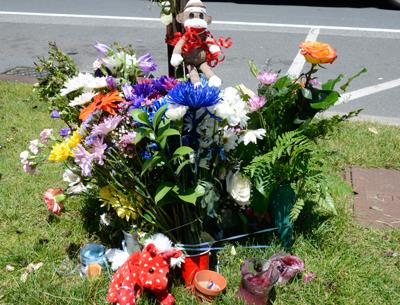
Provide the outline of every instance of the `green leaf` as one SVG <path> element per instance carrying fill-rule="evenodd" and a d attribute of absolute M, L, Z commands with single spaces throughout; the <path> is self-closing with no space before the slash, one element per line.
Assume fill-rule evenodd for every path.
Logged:
<path fill-rule="evenodd" d="M 143 165 L 141 175 L 145 174 L 144 173 L 152 168 L 156 165 L 165 160 L 164 159 L 164 158 L 158 155 L 156 155 L 151 158 L 145 161 Z"/>
<path fill-rule="evenodd" d="M 140 109 L 134 109 L 131 113 L 132 118 L 137 122 L 141 123 L 147 126 L 150 126 L 148 119 L 148 116 L 146 112 Z"/>
<path fill-rule="evenodd" d="M 332 106 L 336 103 L 339 98 L 340 95 L 335 91 L 331 91 L 322 101 L 310 104 L 311 108 L 319 110 L 324 110 Z"/>
<path fill-rule="evenodd" d="M 155 223 L 154 219 L 150 215 L 146 213 L 146 214 L 143 215 L 143 218 L 147 221 L 152 224 L 156 224 Z"/>
<path fill-rule="evenodd" d="M 248 63 L 250 70 L 250 72 L 254 75 L 252 76 L 257 77 L 259 74 L 260 73 L 255 63 L 253 62 L 255 61 L 250 60 Z"/>
<path fill-rule="evenodd" d="M 173 154 L 173 158 L 175 158 L 183 156 L 188 154 L 194 151 L 191 147 L 186 146 L 182 146 L 178 148 L 177 148 Z"/>
<path fill-rule="evenodd" d="M 368 71 L 367 68 L 364 67 L 364 68 L 359 71 L 359 72 L 354 75 L 350 77 L 346 83 L 340 87 L 341 90 L 346 91 L 347 89 L 347 88 L 353 80 L 354 79 L 361 75 L 362 74 L 367 72 Z"/>
<path fill-rule="evenodd" d="M 172 128 L 168 128 L 170 129 L 167 129 L 161 134 L 157 137 L 157 141 L 159 142 L 166 138 L 170 136 L 176 136 L 174 135 L 180 136 L 180 132 L 177 130 Z"/>
<path fill-rule="evenodd" d="M 161 183 L 161 185 L 157 188 L 155 198 L 155 202 L 157 203 L 161 200 L 173 189 L 175 185 L 173 183 L 169 182 L 164 182 L 166 183 Z"/>
<path fill-rule="evenodd" d="M 292 82 L 292 81 L 289 76 L 284 76 L 280 78 L 275 82 L 274 87 L 275 88 L 279 90 L 281 90 L 286 87 L 290 85 Z"/>
<path fill-rule="evenodd" d="M 177 195 L 181 200 L 192 204 L 196 204 L 196 199 L 204 195 L 204 192 L 201 192 L 200 189 L 196 188 L 195 189 L 191 188 L 184 193 L 177 193 Z"/>
<path fill-rule="evenodd" d="M 186 165 L 190 164 L 190 160 L 186 160 L 182 162 L 178 167 L 175 172 L 176 175 L 179 175 L 182 170 Z"/>
<path fill-rule="evenodd" d="M 303 97 L 307 99 L 312 100 L 312 95 L 311 90 L 306 88 L 302 88 L 301 90 Z"/>
<path fill-rule="evenodd" d="M 335 79 L 331 79 L 324 83 L 321 87 L 324 90 L 329 90 L 329 91 L 333 90 L 337 83 L 341 81 L 343 79 L 344 75 L 345 74 L 341 74 Z"/>
<path fill-rule="evenodd" d="M 158 110 L 154 116 L 152 124 L 154 130 L 156 130 L 158 126 L 161 121 L 162 117 L 165 113 L 167 109 L 168 105 L 169 104 L 167 104 L 158 109 Z"/>

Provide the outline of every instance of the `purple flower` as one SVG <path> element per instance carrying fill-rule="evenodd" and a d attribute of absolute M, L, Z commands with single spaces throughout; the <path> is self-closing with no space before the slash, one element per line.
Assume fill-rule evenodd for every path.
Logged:
<path fill-rule="evenodd" d="M 124 147 L 124 148 L 133 143 L 133 142 L 135 138 L 137 133 L 133 131 L 131 132 L 129 132 L 121 137 L 120 141 L 118 142 L 119 146 Z"/>
<path fill-rule="evenodd" d="M 106 79 L 107 84 L 110 89 L 112 90 L 117 88 L 117 85 L 115 79 L 111 76 L 107 76 Z"/>
<path fill-rule="evenodd" d="M 313 85 L 312 86 L 316 88 L 320 88 L 321 87 L 321 83 L 318 79 L 314 78 L 315 79 L 311 79 L 309 82 L 309 84 Z"/>
<path fill-rule="evenodd" d="M 86 145 L 92 145 L 95 140 L 97 137 L 98 136 L 87 136 L 84 141 Z"/>
<path fill-rule="evenodd" d="M 157 67 L 157 66 L 153 61 L 153 60 L 152 56 L 148 53 L 139 58 L 138 60 L 139 64 L 139 67 L 143 74 L 146 75 L 154 71 L 156 71 Z"/>
<path fill-rule="evenodd" d="M 250 110 L 253 112 L 255 112 L 262 108 L 266 103 L 266 101 L 265 97 L 261 96 L 253 96 L 249 101 L 250 106 Z"/>
<path fill-rule="evenodd" d="M 129 101 L 133 100 L 135 97 L 134 93 L 133 92 L 133 87 L 127 83 L 126 83 L 122 85 L 122 89 L 124 94 L 125 99 Z"/>
<path fill-rule="evenodd" d="M 115 129 L 123 119 L 123 117 L 118 115 L 115 116 L 106 118 L 103 123 L 97 124 L 99 125 L 94 125 L 93 129 L 91 133 L 92 136 L 106 135 L 111 131 Z"/>
<path fill-rule="evenodd" d="M 143 159 L 146 160 L 150 159 L 152 156 L 150 152 L 146 151 L 145 150 L 142 154 Z"/>
<path fill-rule="evenodd" d="M 154 94 L 158 93 L 157 92 L 152 83 L 139 83 L 133 86 L 133 88 L 134 92 L 137 97 L 150 98 L 152 98 Z"/>
<path fill-rule="evenodd" d="M 52 119 L 56 119 L 61 117 L 58 111 L 57 110 L 53 110 L 50 115 L 50 116 Z"/>
<path fill-rule="evenodd" d="M 97 51 L 104 55 L 107 55 L 112 49 L 107 45 L 102 43 L 96 42 L 96 44 L 94 46 Z"/>
<path fill-rule="evenodd" d="M 82 127 L 83 130 L 87 130 L 91 121 L 92 121 L 94 115 L 98 113 L 98 110 L 95 111 L 89 115 L 87 119 L 83 122 Z"/>
<path fill-rule="evenodd" d="M 92 144 L 92 155 L 94 159 L 95 160 L 96 160 L 99 165 L 104 165 L 104 153 L 107 148 L 107 143 L 106 145 L 103 141 L 103 138 L 97 137 L 98 138 L 94 140 Z"/>
<path fill-rule="evenodd" d="M 153 81 L 153 85 L 160 94 L 165 95 L 179 83 L 179 82 L 177 79 L 166 76 L 161 76 L 160 78 L 156 79 Z"/>
<path fill-rule="evenodd" d="M 59 131 L 59 135 L 63 137 L 65 137 L 69 135 L 71 131 L 71 129 L 69 128 L 63 128 Z"/>
<path fill-rule="evenodd" d="M 277 80 L 278 76 L 278 74 L 277 73 L 269 72 L 266 71 L 261 73 L 257 76 L 257 79 L 262 83 L 268 85 L 272 84 Z"/>
<path fill-rule="evenodd" d="M 82 176 L 86 177 L 91 176 L 92 164 L 94 157 L 94 156 L 87 151 L 81 144 L 78 144 L 76 148 L 73 150 L 74 154 L 75 161 L 81 169 Z"/>

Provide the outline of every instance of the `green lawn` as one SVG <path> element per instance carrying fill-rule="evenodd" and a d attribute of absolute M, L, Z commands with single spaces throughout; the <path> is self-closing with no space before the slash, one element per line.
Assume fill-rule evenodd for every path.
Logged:
<path fill-rule="evenodd" d="M 42 305 L 67 304 L 105 304 L 108 277 L 93 281 L 82 280 L 78 274 L 60 276 L 54 271 L 69 254 L 73 255 L 81 245 L 97 239 L 85 230 L 79 207 L 82 203 L 78 200 L 71 200 L 66 203 L 66 210 L 59 219 L 50 217 L 41 196 L 48 187 L 65 187 L 61 181 L 61 168 L 53 164 L 42 166 L 39 173 L 33 177 L 23 173 L 19 160 L 19 153 L 27 148 L 30 140 L 38 137 L 39 132 L 46 127 L 60 128 L 61 126 L 49 118 L 46 105 L 39 103 L 32 94 L 32 86 L 12 83 L 0 83 L 0 271 L 0 304 L 38 304 Z M 316 273 L 317 280 L 304 285 L 300 276 L 285 287 L 277 289 L 274 304 L 294 304 L 298 305 L 323 304 L 377 304 L 400 304 L 400 256 L 387 255 L 391 250 L 400 254 L 400 232 L 392 230 L 372 230 L 361 228 L 352 221 L 348 198 L 336 198 L 340 207 L 338 216 L 325 221 L 312 229 L 298 233 L 292 252 L 304 259 L 307 270 Z M 338 170 L 349 164 L 372 167 L 400 168 L 400 128 L 364 123 L 346 123 L 342 129 L 333 133 L 328 140 L 321 141 L 320 145 L 331 154 L 332 167 Z M 216 300 L 215 304 L 241 304 L 233 298 L 240 282 L 239 267 L 242 260 L 253 256 L 268 257 L 280 249 L 277 242 L 272 239 L 273 248 L 269 250 L 245 250 L 237 247 L 237 256 L 231 256 L 229 247 L 218 253 L 222 273 L 228 279 L 228 287 L 225 295 Z M 174 285 L 172 289 L 179 305 L 197 304 L 190 293 L 180 285 Z M 28 276 L 25 283 L 20 278 L 28 264 L 43 262 L 43 267 Z M 144 297 L 137 304 L 154 304 Z M 12 265 L 16 270 L 7 272 L 6 265 Z M 375 128 L 378 133 L 371 132 L 369 128 Z"/>

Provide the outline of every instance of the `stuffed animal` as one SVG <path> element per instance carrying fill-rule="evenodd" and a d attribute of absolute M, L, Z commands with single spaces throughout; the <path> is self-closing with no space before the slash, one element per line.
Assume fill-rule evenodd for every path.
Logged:
<path fill-rule="evenodd" d="M 172 305 L 175 301 L 174 296 L 167 291 L 168 281 L 167 275 L 171 266 L 178 265 L 182 259 L 182 252 L 174 248 L 168 238 L 161 234 L 157 234 L 150 239 L 146 241 L 145 246 L 142 252 L 134 252 L 113 276 L 111 283 L 110 282 L 107 298 L 108 302 L 121 305 L 134 305 L 136 300 L 145 289 L 150 290 L 155 296 L 158 301 L 163 305 Z"/>
<path fill-rule="evenodd" d="M 191 82 L 196 86 L 200 84 L 199 70 L 204 74 L 210 86 L 219 87 L 222 82 L 220 78 L 213 73 L 212 68 L 224 60 L 221 47 L 229 48 L 232 44 L 229 37 L 225 41 L 222 37 L 217 41 L 207 29 L 212 20 L 211 16 L 207 15 L 206 8 L 201 0 L 190 0 L 185 7 L 184 11 L 177 15 L 176 20 L 184 25 L 185 33 L 175 32 L 173 38 L 167 38 L 167 43 L 174 46 L 173 53 L 170 62 L 172 66 L 177 67 L 183 62 L 185 62 Z"/>

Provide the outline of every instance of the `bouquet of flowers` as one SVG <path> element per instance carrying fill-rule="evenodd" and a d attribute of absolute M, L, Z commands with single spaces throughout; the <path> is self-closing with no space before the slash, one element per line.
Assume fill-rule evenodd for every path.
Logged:
<path fill-rule="evenodd" d="M 320 88 L 314 75 L 318 64 L 334 61 L 331 48 L 321 47 L 322 52 L 329 51 L 325 62 L 318 57 L 319 62 L 311 61 L 312 69 L 295 80 L 270 72 L 260 72 L 253 64 L 250 68 L 260 82 L 257 95 L 242 85 L 221 90 L 208 84 L 205 80 L 195 85 L 185 79 L 179 80 L 168 76 L 153 77 L 156 67 L 150 54 L 137 57 L 132 47 L 110 46 L 98 42 L 95 46 L 102 56 L 93 63 L 94 73 L 79 73 L 75 65 L 55 45 L 51 45 L 50 60 L 41 59 L 38 70 L 50 72 L 42 78 L 37 89 L 40 95 L 51 103 L 51 117 L 61 119 L 68 125 L 57 133 L 50 129 L 42 130 L 39 139 L 31 141 L 30 150 L 20 154 L 25 171 L 33 173 L 38 163 L 46 159 L 65 164 L 64 180 L 70 184 L 65 194 L 61 191 L 47 193 L 48 209 L 57 215 L 62 211 L 64 196 L 85 193 L 99 199 L 99 208 L 108 210 L 101 219 L 119 219 L 146 232 L 162 232 L 174 240 L 188 243 L 200 241 L 205 228 L 215 234 L 235 219 L 246 221 L 255 213 L 263 214 L 271 208 L 276 212 L 290 203 L 283 220 L 273 213 L 276 221 L 287 222 L 289 215 L 295 221 L 307 199 L 326 210 L 334 211 L 329 189 L 321 170 L 321 161 L 314 151 L 312 129 L 311 121 L 315 114 L 333 105 L 340 96 L 333 88 L 343 77 L 328 81 Z M 274 199 L 282 187 L 289 188 L 290 198 L 283 203 Z M 51 147 L 47 157 L 44 151 L 51 142 Z M 310 56 L 312 47 L 305 56 Z"/>

